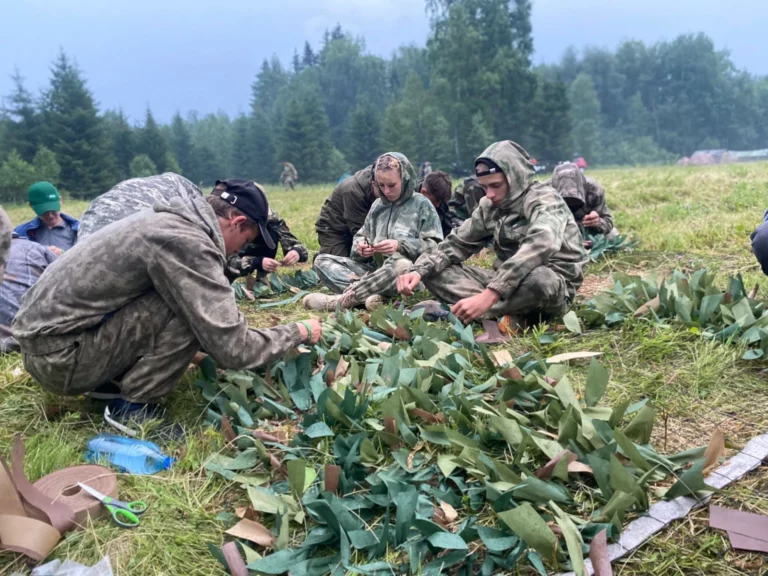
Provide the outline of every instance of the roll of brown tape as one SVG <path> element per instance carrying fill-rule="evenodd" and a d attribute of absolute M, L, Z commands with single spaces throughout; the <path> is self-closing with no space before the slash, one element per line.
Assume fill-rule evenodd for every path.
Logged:
<path fill-rule="evenodd" d="M 112 498 L 118 498 L 117 476 L 110 469 L 97 465 L 80 465 L 56 471 L 42 478 L 32 485 L 55 502 L 60 502 L 70 507 L 75 513 L 75 522 L 81 529 L 86 526 L 88 518 L 97 518 L 106 513 L 106 509 L 99 500 L 94 498 L 77 486 L 78 482 L 85 484 Z M 28 514 L 32 516 L 29 509 Z"/>

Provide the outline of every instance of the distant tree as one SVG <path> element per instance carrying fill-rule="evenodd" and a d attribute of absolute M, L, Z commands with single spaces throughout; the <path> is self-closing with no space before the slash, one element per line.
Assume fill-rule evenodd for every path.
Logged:
<path fill-rule="evenodd" d="M 548 163 L 571 160 L 573 155 L 571 132 L 571 123 L 568 98 L 565 84 L 561 82 L 551 82 L 543 79 L 539 85 L 534 105 L 534 130 L 531 135 L 530 143 L 526 143 L 527 150 L 538 159 Z"/>
<path fill-rule="evenodd" d="M 324 181 L 333 177 L 329 168 L 329 160 L 334 149 L 331 139 L 328 119 L 317 95 L 311 93 L 300 99 L 295 99 L 290 102 L 287 109 L 281 134 L 280 160 L 292 162 L 298 170 L 300 179 L 305 182 Z"/>
<path fill-rule="evenodd" d="M 50 86 L 43 94 L 41 105 L 42 113 L 42 142 L 54 152 L 61 167 L 61 187 L 72 192 L 76 196 L 91 197 L 108 190 L 115 182 L 114 160 L 102 119 L 99 115 L 92 95 L 78 69 L 62 51 L 52 66 Z"/>
<path fill-rule="evenodd" d="M 34 166 L 24 161 L 16 150 L 12 150 L 7 158 L 0 168 L 0 200 L 4 203 L 17 203 L 26 201 L 26 192 L 30 185 L 34 183 L 37 179 Z"/>
<path fill-rule="evenodd" d="M 292 60 L 292 68 L 294 74 L 300 74 L 304 67 L 302 60 L 299 56 L 298 50 L 294 50 L 294 54 Z"/>
<path fill-rule="evenodd" d="M 173 117 L 170 126 L 169 137 L 171 149 L 178 162 L 182 174 L 187 175 L 192 174 L 194 170 L 193 166 L 192 151 L 192 141 L 190 132 L 185 121 L 177 111 Z"/>
<path fill-rule="evenodd" d="M 275 132 L 266 112 L 258 106 L 252 113 L 251 135 L 252 141 L 249 147 L 252 155 L 252 165 L 253 177 L 260 182 L 276 182 L 280 173 L 277 168 Z"/>
<path fill-rule="evenodd" d="M 467 144 L 469 152 L 474 156 L 478 156 L 495 140 L 489 123 L 483 115 L 478 112 L 472 118 L 472 126 L 469 134 L 467 138 Z"/>
<path fill-rule="evenodd" d="M 212 186 L 216 180 L 227 178 L 225 171 L 219 162 L 216 154 L 210 145 L 203 143 L 193 145 L 193 156 L 195 168 L 193 175 L 193 181 L 198 184 Z"/>
<path fill-rule="evenodd" d="M 305 68 L 314 67 L 317 63 L 317 57 L 308 41 L 305 41 L 302 59 L 302 66 Z"/>
<path fill-rule="evenodd" d="M 582 72 L 568 88 L 568 98 L 570 106 L 570 114 L 573 131 L 574 152 L 586 158 L 588 162 L 597 162 L 600 148 L 601 126 L 600 104 L 590 76 Z"/>
<path fill-rule="evenodd" d="M 181 168 L 175 156 L 172 151 L 168 150 L 166 153 L 164 161 L 165 161 L 165 172 L 169 172 L 177 174 L 181 174 Z"/>
<path fill-rule="evenodd" d="M 14 85 L 14 90 L 6 99 L 6 104 L 2 110 L 8 119 L 4 140 L 6 150 L 15 149 L 25 161 L 31 162 L 35 154 L 40 137 L 39 131 L 40 125 L 40 119 L 33 96 L 24 86 L 24 79 L 16 68 L 11 78 Z"/>
<path fill-rule="evenodd" d="M 33 163 L 35 174 L 37 180 L 50 182 L 55 186 L 59 186 L 61 172 L 61 168 L 57 161 L 54 153 L 49 149 L 42 145 L 35 155 Z"/>
<path fill-rule="evenodd" d="M 130 162 L 130 174 L 131 178 L 138 178 L 152 176 L 158 174 L 158 168 L 147 154 L 139 154 Z"/>
<path fill-rule="evenodd" d="M 234 121 L 233 166 L 233 176 L 241 178 L 254 178 L 252 140 L 251 133 L 250 118 L 240 114 Z"/>
<path fill-rule="evenodd" d="M 157 123 L 150 109 L 147 108 L 144 126 L 139 132 L 139 136 L 137 149 L 142 154 L 148 156 L 160 174 L 169 170 L 166 162 L 168 155 L 171 151 L 169 142 L 165 135 Z"/>
<path fill-rule="evenodd" d="M 354 169 L 359 169 L 374 161 L 382 151 L 380 143 L 381 125 L 381 118 L 379 113 L 369 101 L 363 101 L 355 108 L 349 120 L 349 128 L 348 143 L 346 158 Z"/>
<path fill-rule="evenodd" d="M 112 151 L 115 162 L 116 174 L 118 180 L 124 180 L 130 178 L 130 164 L 132 160 L 136 155 L 137 150 L 136 135 L 134 128 L 130 125 L 123 111 L 119 110 L 118 112 L 107 112 L 105 115 L 105 126 L 108 137 L 112 145 Z"/>
<path fill-rule="evenodd" d="M 383 151 L 398 151 L 405 155 L 413 162 L 418 162 L 417 156 L 418 152 L 416 136 L 413 131 L 413 127 L 403 104 L 396 101 L 386 109 L 381 131 L 381 147 Z"/>

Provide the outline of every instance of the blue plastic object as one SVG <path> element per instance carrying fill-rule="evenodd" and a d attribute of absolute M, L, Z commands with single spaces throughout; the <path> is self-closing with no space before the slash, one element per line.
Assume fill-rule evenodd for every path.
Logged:
<path fill-rule="evenodd" d="M 119 436 L 111 434 L 99 434 L 89 441 L 86 456 L 89 462 L 107 462 L 125 472 L 140 475 L 147 475 L 169 469 L 173 463 L 174 459 L 162 453 L 161 448 L 152 442 Z"/>

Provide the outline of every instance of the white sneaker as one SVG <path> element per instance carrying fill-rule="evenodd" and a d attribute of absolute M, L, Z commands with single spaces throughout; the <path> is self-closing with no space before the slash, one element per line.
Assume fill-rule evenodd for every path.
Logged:
<path fill-rule="evenodd" d="M 365 307 L 367 311 L 372 311 L 380 307 L 384 304 L 384 298 L 380 295 L 376 294 L 368 297 L 365 301 Z"/>
<path fill-rule="evenodd" d="M 343 295 L 330 295 L 319 293 L 313 293 L 304 297 L 303 302 L 304 307 L 309 310 L 335 310 L 340 300 L 342 299 Z"/>

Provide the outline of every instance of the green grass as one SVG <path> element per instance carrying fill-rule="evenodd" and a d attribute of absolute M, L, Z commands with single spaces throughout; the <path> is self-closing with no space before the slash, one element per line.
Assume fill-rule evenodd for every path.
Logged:
<path fill-rule="evenodd" d="M 508 345 L 513 355 L 533 349 L 544 355 L 577 350 L 600 350 L 611 373 L 609 400 L 653 398 L 659 413 L 653 441 L 661 451 L 671 452 L 706 443 L 715 425 L 725 430 L 728 447 L 734 449 L 768 428 L 766 362 L 742 361 L 740 347 L 711 344 L 681 328 L 659 328 L 643 322 L 631 322 L 618 329 L 593 330 L 580 337 L 561 334 L 555 345 L 543 346 L 529 333 Z M 768 163 L 697 168 L 646 168 L 589 172 L 605 186 L 618 229 L 642 242 L 637 252 L 622 254 L 589 266 L 588 275 L 605 278 L 615 271 L 667 272 L 677 267 L 692 270 L 706 265 L 721 276 L 741 272 L 749 286 L 764 279 L 749 249 L 749 234 L 760 221 L 768 198 Z M 225 574 L 207 550 L 207 542 L 223 543 L 223 527 L 214 520 L 217 513 L 244 504 L 244 493 L 219 478 L 208 478 L 201 467 L 208 456 L 222 449 L 220 437 L 203 424 L 204 402 L 190 376 L 168 399 L 173 415 L 190 431 L 185 441 L 165 446 L 179 460 L 170 472 L 152 477 L 120 477 L 121 497 L 145 499 L 152 507 L 135 531 L 120 530 L 99 519 L 87 530 L 66 535 L 52 556 L 91 563 L 108 553 L 117 574 Z M 76 399 L 60 399 L 45 393 L 24 373 L 18 354 L 0 358 L 0 453 L 7 454 L 13 434 L 22 433 L 28 443 L 27 474 L 33 480 L 57 468 L 82 462 L 86 439 L 105 428 L 99 413 Z M 665 575 L 688 574 L 727 575 L 764 573 L 768 568 L 762 556 L 732 551 L 725 535 L 708 529 L 708 513 L 704 510 L 670 526 L 626 560 L 613 566 L 615 575 Z M 333 188 L 328 184 L 285 192 L 278 185 L 267 189 L 269 201 L 311 251 L 318 247 L 313 227 L 321 204 Z M 715 502 L 768 514 L 768 469 L 763 468 L 715 497 Z M 299 305 L 261 312 L 246 304 L 242 309 L 254 325 L 269 326 L 277 315 L 283 322 L 308 316 Z M 0 575 L 24 569 L 24 560 L 9 554 L 0 554 Z M 15 225 L 33 216 L 29 207 L 5 206 Z M 88 203 L 68 199 L 63 210 L 78 217 Z M 579 386 L 587 375 L 585 366 L 573 367 L 573 381 Z"/>

